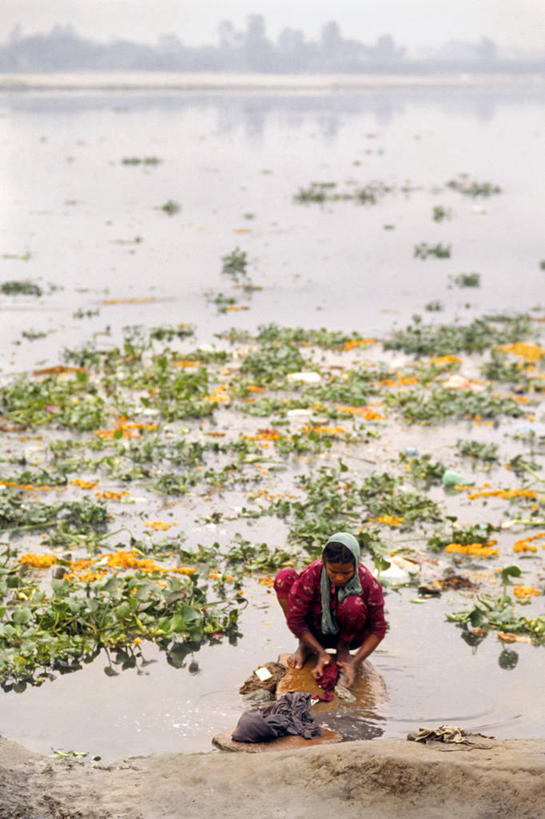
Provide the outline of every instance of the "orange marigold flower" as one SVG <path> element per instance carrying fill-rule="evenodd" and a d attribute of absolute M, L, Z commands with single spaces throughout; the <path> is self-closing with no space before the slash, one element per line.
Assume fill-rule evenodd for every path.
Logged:
<path fill-rule="evenodd" d="M 531 498 L 533 499 L 539 496 L 536 491 L 528 489 L 500 489 L 498 490 L 490 490 L 474 492 L 468 494 L 468 499 L 472 500 L 481 497 L 491 497 L 493 496 L 505 499 L 510 499 L 522 497 Z"/>
<path fill-rule="evenodd" d="M 540 595 L 541 591 L 534 587 L 522 585 L 517 585 L 513 587 L 513 592 L 516 597 L 520 599 L 526 599 L 530 598 L 535 595 Z"/>
<path fill-rule="evenodd" d="M 446 546 L 445 551 L 452 553 L 456 553 L 481 557 L 491 557 L 499 554 L 498 549 L 477 542 L 470 544 L 451 543 Z"/>
<path fill-rule="evenodd" d="M 58 558 L 53 554 L 49 553 L 50 554 L 25 553 L 18 558 L 18 560 L 21 564 L 31 566 L 37 568 L 47 568 L 56 563 Z"/>
<path fill-rule="evenodd" d="M 376 522 L 381 523 L 385 523 L 391 526 L 396 526 L 403 522 L 405 518 L 403 516 L 397 517 L 392 516 L 384 514 L 375 519 Z"/>
<path fill-rule="evenodd" d="M 346 351 L 352 350 L 354 348 L 360 346 L 371 345 L 376 343 L 376 339 L 372 338 L 364 338 L 362 339 L 350 340 L 346 342 L 343 346 L 343 350 Z"/>
<path fill-rule="evenodd" d="M 72 480 L 69 483 L 83 489 L 93 489 L 98 485 L 98 481 L 92 481 L 76 478 Z"/>
<path fill-rule="evenodd" d="M 545 354 L 545 350 L 537 345 L 524 342 L 516 342 L 512 344 L 501 345 L 497 348 L 504 352 L 509 352 L 529 362 L 539 362 Z"/>

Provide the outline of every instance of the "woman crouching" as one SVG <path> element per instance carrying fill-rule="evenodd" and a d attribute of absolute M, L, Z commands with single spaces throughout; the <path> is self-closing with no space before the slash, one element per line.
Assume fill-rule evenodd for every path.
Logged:
<path fill-rule="evenodd" d="M 290 568 L 280 570 L 275 579 L 274 587 L 289 628 L 299 640 L 298 648 L 288 659 L 289 666 L 302 668 L 308 656 L 313 653 L 317 659 L 312 673 L 315 678 L 320 677 L 332 658 L 325 649 L 336 648 L 336 661 L 343 673 L 342 682 L 348 687 L 352 687 L 357 671 L 363 662 L 377 647 L 386 633 L 387 625 L 384 616 L 384 600 L 381 585 L 360 562 L 360 550 L 356 538 L 348 533 L 340 532 L 330 537 L 322 553 L 322 558 L 313 562 L 298 574 Z M 350 650 L 357 650 L 353 656 Z"/>

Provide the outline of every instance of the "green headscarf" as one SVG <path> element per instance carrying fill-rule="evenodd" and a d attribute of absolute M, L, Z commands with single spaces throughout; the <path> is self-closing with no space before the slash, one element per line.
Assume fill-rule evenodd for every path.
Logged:
<path fill-rule="evenodd" d="M 330 543 L 334 542 L 343 544 L 353 554 L 355 565 L 355 572 L 353 577 L 345 584 L 337 589 L 337 597 L 339 604 L 347 596 L 356 594 L 357 595 L 362 594 L 362 589 L 359 577 L 358 567 L 360 558 L 360 548 L 356 539 L 352 534 L 345 532 L 339 532 L 331 536 L 327 541 L 326 546 Z M 322 569 L 320 581 L 322 613 L 322 619 L 321 624 L 323 634 L 329 634 L 336 635 L 339 631 L 335 616 L 330 607 L 330 581 L 326 569 L 324 560 L 324 565 Z"/>

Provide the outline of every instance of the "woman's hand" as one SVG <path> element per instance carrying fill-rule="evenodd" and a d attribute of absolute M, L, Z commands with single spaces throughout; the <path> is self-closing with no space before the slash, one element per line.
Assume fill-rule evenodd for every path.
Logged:
<path fill-rule="evenodd" d="M 324 672 L 325 667 L 331 663 L 331 657 L 327 652 L 323 651 L 318 655 L 318 659 L 315 667 L 312 671 L 312 675 L 316 680 L 321 677 Z"/>
<path fill-rule="evenodd" d="M 337 663 L 342 670 L 340 681 L 346 688 L 351 688 L 355 680 L 357 668 L 354 656 L 346 659 L 337 661 Z"/>

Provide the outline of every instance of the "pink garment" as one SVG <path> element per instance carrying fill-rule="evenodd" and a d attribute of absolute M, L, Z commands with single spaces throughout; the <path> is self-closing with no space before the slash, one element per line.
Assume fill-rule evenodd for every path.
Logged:
<path fill-rule="evenodd" d="M 381 585 L 362 564 L 357 565 L 362 591 L 362 595 L 349 595 L 339 604 L 336 586 L 330 585 L 330 606 L 335 615 L 339 628 L 339 635 L 324 635 L 321 630 L 321 617 L 322 613 L 320 580 L 323 562 L 319 559 L 310 564 L 298 574 L 291 568 L 280 570 L 275 579 L 274 587 L 278 598 L 288 600 L 287 620 L 288 626 L 297 638 L 310 630 L 323 647 L 335 647 L 340 639 L 353 649 L 359 647 L 370 633 L 382 639 L 386 632 L 387 626 L 384 616 L 384 600 Z"/>
<path fill-rule="evenodd" d="M 336 685 L 341 671 L 340 667 L 335 662 L 330 662 L 324 669 L 323 673 L 316 681 L 319 687 L 324 688 L 324 694 L 318 696 L 317 699 L 321 701 L 329 702 L 333 699 L 334 691 Z"/>

